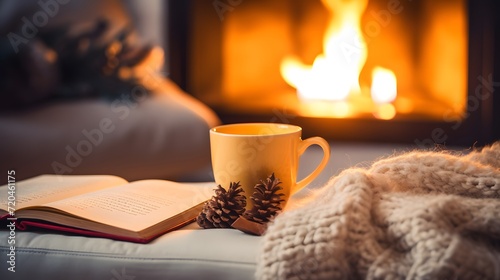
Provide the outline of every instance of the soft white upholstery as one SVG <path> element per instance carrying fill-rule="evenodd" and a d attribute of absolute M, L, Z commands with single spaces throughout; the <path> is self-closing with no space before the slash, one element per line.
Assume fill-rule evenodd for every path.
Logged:
<path fill-rule="evenodd" d="M 62 279 L 82 280 L 93 279 L 138 279 L 252 279 L 255 271 L 256 253 L 260 237 L 248 235 L 236 230 L 226 229 L 213 229 L 209 230 L 195 229 L 183 229 L 166 234 L 148 244 L 138 244 L 98 238 L 94 238 L 56 234 L 25 232 L 16 232 L 16 273 L 7 270 L 8 250 L 6 242 L 8 231 L 0 231 L 0 279 L 49 279 L 53 280 Z"/>
<path fill-rule="evenodd" d="M 177 179 L 210 164 L 209 141 L 209 128 L 217 124 L 218 120 L 214 113 L 202 104 L 178 90 L 174 85 L 166 82 L 162 92 L 150 98 L 137 98 L 136 102 L 129 104 L 121 98 L 108 101 L 95 99 L 48 103 L 32 109 L 0 116 L 0 134 L 2 139 L 0 169 L 5 170 L 15 169 L 18 180 L 44 173 L 75 174 L 109 174 L 121 176 L 129 180 L 152 178 Z"/>

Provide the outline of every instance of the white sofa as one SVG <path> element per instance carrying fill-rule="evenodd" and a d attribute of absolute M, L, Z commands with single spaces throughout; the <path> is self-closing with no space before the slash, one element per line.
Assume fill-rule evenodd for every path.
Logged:
<path fill-rule="evenodd" d="M 0 263 L 0 279 L 49 279 L 53 280 L 64 279 L 84 280 L 91 279 L 115 280 L 166 279 L 253 279 L 255 268 L 259 237 L 248 235 L 236 230 L 224 229 L 203 230 L 199 229 L 184 229 L 166 234 L 148 244 L 137 244 L 98 238 L 92 238 L 46 233 L 16 232 L 16 260 L 15 273 L 8 271 L 9 264 L 7 263 L 9 251 L 5 244 L 8 232 L 0 231 Z"/>
<path fill-rule="evenodd" d="M 253 279 L 255 271 L 261 237 L 246 234 L 234 229 L 218 229 L 202 230 L 194 223 L 181 229 L 165 234 L 147 244 L 139 244 L 108 239 L 82 236 L 46 231 L 27 232 L 15 231 L 16 249 L 16 273 L 8 271 L 8 255 L 10 251 L 8 242 L 9 230 L 5 227 L 0 230 L 0 279 L 111 279 L 115 280 L 128 279 Z M 407 150 L 408 146 L 370 144 L 352 144 L 332 143 L 332 156 L 327 166 L 317 179 L 304 189 L 292 197 L 288 207 L 293 207 L 301 204 L 301 199 L 328 181 L 330 177 L 351 166 L 362 166 L 379 157 L 389 155 L 397 151 Z M 310 147 L 301 158 L 298 177 L 302 178 L 310 173 L 322 156 L 321 148 Z M 193 184 L 202 184 L 214 185 L 213 181 Z"/>
<path fill-rule="evenodd" d="M 104 174 L 117 175 L 128 180 L 135 180 L 151 178 L 176 180 L 193 179 L 194 174 L 204 172 L 210 164 L 209 143 L 209 128 L 220 122 L 212 111 L 198 101 L 184 93 L 166 79 L 162 91 L 150 97 L 128 106 L 119 99 L 109 101 L 93 99 L 46 103 L 26 110 L 0 114 L 0 134 L 2 141 L 0 148 L 0 170 L 16 170 L 17 181 L 41 174 Z M 210 180 L 208 172 L 197 176 L 205 175 L 204 181 Z M 4 175 L 0 180 L 0 184 L 6 184 Z"/>

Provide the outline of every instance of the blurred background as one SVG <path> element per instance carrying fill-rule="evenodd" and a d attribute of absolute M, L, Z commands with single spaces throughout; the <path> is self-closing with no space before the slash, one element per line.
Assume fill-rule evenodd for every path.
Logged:
<path fill-rule="evenodd" d="M 410 143 L 428 147 L 438 144 L 459 145 L 485 144 L 499 138 L 500 126 L 498 88 L 499 83 L 498 32 L 497 6 L 490 0 L 391 1 L 379 0 L 338 1 L 334 0 L 312 1 L 172 1 L 170 25 L 176 27 L 169 35 L 170 48 L 176 56 L 171 61 L 171 77 L 186 90 L 216 110 L 225 122 L 254 120 L 285 119 L 307 128 L 306 133 L 328 137 L 335 140 Z"/>
<path fill-rule="evenodd" d="M 40 0 L 36 1 L 0 1 L 0 92 L 1 170 L 15 170 L 19 179 L 45 173 L 68 174 L 115 174 L 130 180 L 149 178 L 195 181 L 211 181 L 208 129 L 220 123 L 251 122 L 278 122 L 303 126 L 305 137 L 320 135 L 332 143 L 333 155 L 327 170 L 312 184 L 320 185 L 341 170 L 354 165 L 364 165 L 382 156 L 414 149 L 451 149 L 464 151 L 500 140 L 499 57 L 496 50 L 499 43 L 497 8 L 492 0 L 388 1 L 384 0 L 320 1 L 253 0 L 119 1 Z M 306 175 L 322 155 L 313 148 L 307 151 L 301 164 L 299 176 Z"/>

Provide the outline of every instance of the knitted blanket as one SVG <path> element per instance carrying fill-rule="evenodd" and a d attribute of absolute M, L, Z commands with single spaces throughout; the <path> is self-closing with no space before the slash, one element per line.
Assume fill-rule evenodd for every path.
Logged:
<path fill-rule="evenodd" d="M 500 141 L 492 145 L 465 155 L 457 155 L 441 152 L 412 152 L 380 160 L 367 169 L 352 168 L 331 179 L 315 196 L 314 200 L 295 210 L 286 211 L 277 217 L 264 234 L 255 276 L 260 279 L 474 279 L 500 279 Z"/>

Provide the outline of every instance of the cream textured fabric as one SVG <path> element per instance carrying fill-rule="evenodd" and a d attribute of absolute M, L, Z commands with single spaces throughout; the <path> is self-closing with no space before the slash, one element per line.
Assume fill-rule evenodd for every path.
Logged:
<path fill-rule="evenodd" d="M 262 279 L 477 279 L 500 279 L 500 141 L 490 146 L 461 156 L 440 152 L 412 152 L 384 159 L 374 163 L 369 169 L 354 168 L 346 170 L 329 182 L 315 195 L 315 199 L 300 208 L 283 213 L 276 218 L 264 236 L 257 266 L 257 278 Z"/>

